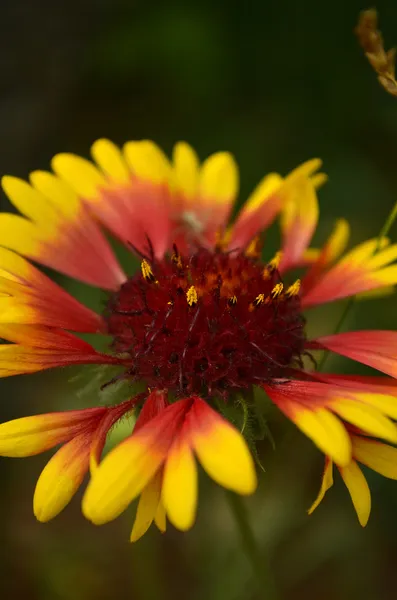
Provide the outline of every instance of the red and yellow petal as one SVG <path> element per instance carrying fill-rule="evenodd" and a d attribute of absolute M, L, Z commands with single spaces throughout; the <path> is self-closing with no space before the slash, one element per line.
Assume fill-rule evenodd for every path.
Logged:
<path fill-rule="evenodd" d="M 370 435 L 376 436 L 392 442 L 397 442 L 397 427 L 389 417 L 395 418 L 396 410 L 394 406 L 395 397 L 387 394 L 361 392 L 353 388 L 313 381 L 297 381 L 281 382 L 271 386 L 267 385 L 263 386 L 268 395 L 287 416 L 315 442 L 317 446 L 339 466 L 345 466 L 350 462 L 351 454 L 351 444 L 350 437 L 345 427 L 337 417 L 349 423 Z"/>
<path fill-rule="evenodd" d="M 258 233 L 270 225 L 274 220 L 281 209 L 283 201 L 281 190 L 283 182 L 282 177 L 276 173 L 271 173 L 264 177 L 254 190 L 242 208 L 231 230 L 230 239 L 228 246 L 230 249 L 237 248 L 245 248 Z"/>
<path fill-rule="evenodd" d="M 317 159 L 307 161 L 293 171 L 284 179 L 276 173 L 269 174 L 259 183 L 243 207 L 232 229 L 228 248 L 246 248 L 253 238 L 271 224 L 286 204 L 296 196 L 297 191 L 304 181 L 309 179 L 316 188 L 324 182 L 324 177 L 315 179 L 315 173 L 321 165 L 321 161 Z"/>
<path fill-rule="evenodd" d="M 27 218 L 5 214 L 0 214 L 0 232 L 3 245 L 47 266 L 88 283 L 108 289 L 116 289 L 126 279 L 108 243 L 98 227 L 89 215 L 82 202 L 69 186 L 50 173 L 38 171 L 30 175 L 31 185 L 17 178 L 7 176 L 2 179 L 2 186 L 11 201 Z"/>
<path fill-rule="evenodd" d="M 239 175 L 237 165 L 232 155 L 227 152 L 219 152 L 211 155 L 202 163 L 199 173 L 197 193 L 195 204 L 198 218 L 204 218 L 204 237 L 211 245 L 215 245 L 217 232 L 225 229 L 234 203 L 238 193 L 239 183 Z"/>
<path fill-rule="evenodd" d="M 347 431 L 342 422 L 327 408 L 328 392 L 326 385 L 319 386 L 312 382 L 300 381 L 291 381 L 284 384 L 279 384 L 275 386 L 264 386 L 265 390 L 271 399 L 287 417 L 295 423 L 297 427 L 315 443 L 319 449 L 327 455 L 339 465 L 347 465 L 351 459 L 351 442 Z"/>
<path fill-rule="evenodd" d="M 397 332 L 385 330 L 363 330 L 361 331 L 347 332 L 319 338 L 310 343 L 310 347 L 315 348 L 323 348 L 362 363 L 397 378 Z"/>
<path fill-rule="evenodd" d="M 140 429 L 154 418 L 163 413 L 163 411 L 169 406 L 167 390 L 162 389 L 154 389 L 148 396 L 144 403 L 134 428 L 135 435 Z"/>
<path fill-rule="evenodd" d="M 124 511 L 133 499 L 137 497 L 148 484 L 163 463 L 166 455 L 166 450 L 163 445 L 156 446 L 154 439 L 143 439 L 137 435 L 126 440 L 108 454 L 94 473 L 83 500 L 83 512 L 87 518 L 96 524 L 103 524 L 114 519 Z"/>
<path fill-rule="evenodd" d="M 305 252 L 309 245 L 317 225 L 319 214 L 319 208 L 315 188 L 310 178 L 298 180 L 294 188 L 294 192 L 284 206 L 281 219 L 283 237 L 282 252 L 282 259 L 280 265 L 280 270 L 285 271 L 299 265 Z"/>
<path fill-rule="evenodd" d="M 397 245 L 388 247 L 388 240 L 384 239 L 380 244 L 377 240 L 370 240 L 358 246 L 351 251 L 340 261 L 319 279 L 310 281 L 311 287 L 306 284 L 302 299 L 302 307 L 307 308 L 322 303 L 328 302 L 358 294 L 362 294 L 383 288 L 389 288 L 397 283 L 397 265 L 390 265 L 396 258 Z"/>
<path fill-rule="evenodd" d="M 117 364 L 118 360 L 114 357 L 96 352 L 90 344 L 65 331 L 52 328 L 31 325 L 9 324 L 0 323 L 0 337 L 15 343 L 0 345 L 0 377 L 4 377 L 18 374 L 31 373 L 55 367 L 82 364 Z"/>
<path fill-rule="evenodd" d="M 189 435 L 192 446 L 198 458 L 204 469 L 212 479 L 224 487 L 244 495 L 253 493 L 257 485 L 257 478 L 253 458 L 243 437 L 234 427 L 214 410 L 203 400 L 199 398 L 195 398 L 188 416 L 188 422 L 190 431 Z"/>
<path fill-rule="evenodd" d="M 141 252 L 147 252 L 149 239 L 157 258 L 161 258 L 169 244 L 170 224 L 170 188 L 171 166 L 162 151 L 152 142 L 146 140 L 126 143 L 122 152 L 108 140 L 99 140 L 92 146 L 92 153 L 102 171 L 94 166 L 91 162 L 73 154 L 60 154 L 53 158 L 52 166 L 59 177 L 68 184 L 83 201 L 100 222 L 117 237 L 127 245 L 131 244 Z"/>
<path fill-rule="evenodd" d="M 39 478 L 35 490 L 33 502 L 34 513 L 37 519 L 42 522 L 47 522 L 59 514 L 70 501 L 78 489 L 88 470 L 91 434 L 86 432 L 75 437 L 70 441 L 61 447 L 46 465 Z"/>
<path fill-rule="evenodd" d="M 173 239 L 183 248 L 195 241 L 207 247 L 214 247 L 218 241 L 219 234 L 224 232 L 235 200 L 238 192 L 239 179 L 238 168 L 232 155 L 227 152 L 218 152 L 211 155 L 200 165 L 198 157 L 192 148 L 184 142 L 180 142 L 174 146 L 173 159 L 173 176 L 172 215 L 174 222 Z"/>
<path fill-rule="evenodd" d="M 171 405 L 111 451 L 96 469 L 90 482 L 83 500 L 83 512 L 87 518 L 97 524 L 102 524 L 115 518 L 125 510 L 132 500 L 140 494 L 163 464 L 176 433 L 180 427 L 188 403 L 182 400 Z"/>
<path fill-rule="evenodd" d="M 84 353 L 80 351 L 61 351 L 28 347 L 14 344 L 10 345 L 6 344 L 0 344 L 0 377 L 5 377 L 36 372 L 57 367 L 85 364 L 108 364 L 115 361 L 106 359 L 105 355 L 101 355 L 92 350 L 91 353 Z"/>
<path fill-rule="evenodd" d="M 136 397 L 113 407 L 108 407 L 97 427 L 96 431 L 93 433 L 90 448 L 90 469 L 92 475 L 95 472 L 99 465 L 108 434 L 112 427 L 133 408 L 136 402 Z"/>
<path fill-rule="evenodd" d="M 342 254 L 346 247 L 350 234 L 350 228 L 348 222 L 344 219 L 339 219 L 336 223 L 333 231 L 325 244 L 321 250 L 317 251 L 313 249 L 307 249 L 304 254 L 307 263 L 311 265 L 304 277 L 302 281 L 302 289 L 309 290 L 327 267 L 333 263 Z M 313 259 L 310 258 L 310 252 L 317 253 L 312 255 Z"/>
<path fill-rule="evenodd" d="M 87 431 L 94 431 L 107 409 L 103 407 L 96 408 L 45 414 L 20 418 L 0 424 L 0 455 L 12 457 L 24 457 L 38 454 Z"/>
<path fill-rule="evenodd" d="M 0 323 L 10 323 L 37 324 L 62 328 L 84 332 L 98 332 L 104 329 L 103 318 L 83 305 L 47 277 L 22 257 L 4 248 L 0 248 Z"/>

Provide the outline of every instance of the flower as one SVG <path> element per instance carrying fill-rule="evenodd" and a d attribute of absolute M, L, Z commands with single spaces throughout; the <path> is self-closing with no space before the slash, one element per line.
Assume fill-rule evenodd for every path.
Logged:
<path fill-rule="evenodd" d="M 72 154 L 58 154 L 51 162 L 55 174 L 40 171 L 30 174 L 30 184 L 13 177 L 3 177 L 3 187 L 12 202 L 24 216 L 0 214 L 0 304 L 0 375 L 7 376 L 78 364 L 112 365 L 120 370 L 118 378 L 145 383 L 145 391 L 121 404 L 17 419 L 0 425 L 0 453 L 7 456 L 28 456 L 64 443 L 44 469 L 37 485 L 33 509 L 40 520 L 51 519 L 68 503 L 90 467 L 91 479 L 83 500 L 83 513 L 97 525 L 116 518 L 135 497 L 140 497 L 131 539 L 136 541 L 154 521 L 163 532 L 167 518 L 182 531 L 194 523 L 197 500 L 197 470 L 195 456 L 214 481 L 242 495 L 253 493 L 257 485 L 254 463 L 242 433 L 224 417 L 229 406 L 236 405 L 249 412 L 253 409 L 250 394 L 254 387 L 263 389 L 280 410 L 325 453 L 327 463 L 320 500 L 329 486 L 333 461 L 347 481 L 357 474 L 356 459 L 389 476 L 393 471 L 381 462 L 395 451 L 381 442 L 397 443 L 395 376 L 397 331 L 366 331 L 342 333 L 308 341 L 303 310 L 342 298 L 389 290 L 397 281 L 397 247 L 386 238 L 369 240 L 343 255 L 350 231 L 345 220 L 341 219 L 321 250 L 309 247 L 319 216 L 316 189 L 327 179 L 319 172 L 320 160 L 307 161 L 284 178 L 274 173 L 266 176 L 255 189 L 232 224 L 228 223 L 238 188 L 238 169 L 230 153 L 214 153 L 201 164 L 192 148 L 184 142 L 176 144 L 171 162 L 152 141 L 128 142 L 121 151 L 108 140 L 98 140 L 91 149 L 95 164 Z M 343 377 L 322 374 L 304 366 L 304 357 L 317 350 L 329 350 L 370 366 L 392 377 Z M 38 263 L 109 292 L 108 300 L 102 316 L 88 309 L 28 262 Z M 100 460 L 108 431 L 134 409 L 138 415 L 132 434 Z M 124 274 L 103 232 L 105 228 L 140 258 L 140 269 L 134 274 Z M 280 215 L 283 246 L 273 259 L 261 261 L 261 233 Z M 112 340 L 109 351 L 101 352 L 79 337 L 79 333 L 107 334 Z M 296 267 L 304 272 L 301 280 L 289 276 Z"/>
<path fill-rule="evenodd" d="M 141 494 L 131 538 L 133 542 L 144 534 L 154 519 L 160 530 L 165 530 L 165 515 L 179 530 L 188 530 L 194 522 L 197 500 L 197 472 L 193 451 L 208 474 L 220 484 L 241 494 L 250 494 L 256 489 L 256 477 L 251 455 L 241 435 L 200 397 L 191 397 L 169 404 L 165 392 L 159 390 L 151 393 L 145 402 L 134 429 L 134 434 L 118 445 L 114 451 L 105 458 L 95 477 L 91 480 L 83 502 L 83 510 L 94 523 L 101 524 L 117 517 L 135 496 Z"/>

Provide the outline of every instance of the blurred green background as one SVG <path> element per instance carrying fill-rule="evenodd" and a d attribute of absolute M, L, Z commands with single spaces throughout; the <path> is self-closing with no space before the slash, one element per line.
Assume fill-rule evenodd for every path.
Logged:
<path fill-rule="evenodd" d="M 53 153 L 69 150 L 86 156 L 93 140 L 106 135 L 119 144 L 129 139 L 152 138 L 169 152 L 176 140 L 187 139 L 203 157 L 216 150 L 231 150 L 241 167 L 241 202 L 266 171 L 286 172 L 305 159 L 320 155 L 331 180 L 320 192 L 322 219 L 316 239 L 325 239 L 336 217 L 346 216 L 353 224 L 353 242 L 376 235 L 397 196 L 397 100 L 381 90 L 352 33 L 360 10 L 368 7 L 355 0 L 322 3 L 314 0 L 253 0 L 245 3 L 222 0 L 142 2 L 115 0 L 3 0 L 0 30 L 0 172 L 26 177 L 32 169 L 47 168 Z M 239 546 L 239 539 L 223 491 L 202 476 L 198 519 L 193 531 L 183 535 L 170 528 L 164 537 L 154 530 L 133 547 L 127 541 L 134 511 L 99 529 L 82 520 L 78 498 L 53 522 L 40 526 L 32 515 L 32 497 L 35 481 L 46 461 L 46 455 L 22 460 L 1 459 L 1 488 L 0 598 L 39 600 L 175 599 L 212 600 L 266 599 L 266 590 L 255 591 L 250 567 Z M 258 541 L 269 558 L 281 599 L 290 600 L 352 600 L 390 600 L 397 595 L 397 484 L 369 473 L 374 505 L 369 525 L 364 531 L 358 524 L 348 494 L 339 480 L 312 517 L 305 514 L 318 490 L 323 457 L 280 416 L 271 415 L 270 426 L 277 445 L 275 452 L 267 440 L 259 448 L 266 471 L 257 494 L 247 502 Z M 95 382 L 85 390 L 91 371 L 75 380 L 75 369 L 1 381 L 1 419 L 97 403 L 99 393 Z M 394 297 L 357 304 L 344 327 L 393 328 L 397 323 Z M 394 0 L 385 0 L 377 6 L 387 47 L 397 44 L 397 6 Z M 310 333 L 332 332 L 344 307 L 343 302 L 312 312 Z M 91 305 L 100 307 L 103 300 L 98 293 L 61 278 L 67 288 Z M 332 360 L 326 366 L 337 371 L 365 372 L 346 360 Z M 2 197 L 2 207 L 9 209 L 8 201 Z"/>

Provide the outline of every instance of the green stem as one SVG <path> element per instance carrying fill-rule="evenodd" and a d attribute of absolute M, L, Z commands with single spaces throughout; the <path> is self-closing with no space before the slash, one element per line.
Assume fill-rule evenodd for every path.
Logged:
<path fill-rule="evenodd" d="M 372 254 L 373 256 L 377 253 L 381 246 L 383 238 L 388 235 L 389 231 L 397 217 L 397 201 L 393 207 L 386 219 L 378 235 L 375 247 Z M 339 333 L 341 330 L 345 320 L 356 301 L 356 297 L 352 296 L 347 302 L 339 320 L 335 328 L 334 333 L 335 334 Z M 330 354 L 330 351 L 325 351 L 319 364 L 318 369 L 320 371 L 322 370 Z"/>
<path fill-rule="evenodd" d="M 277 595 L 275 585 L 266 556 L 261 551 L 258 545 L 251 526 L 249 520 L 248 512 L 241 496 L 231 492 L 227 492 L 227 496 L 230 508 L 240 535 L 241 543 L 243 550 L 250 562 L 252 570 L 256 578 L 258 588 L 261 594 L 261 598 L 268 600 L 277 600 Z"/>

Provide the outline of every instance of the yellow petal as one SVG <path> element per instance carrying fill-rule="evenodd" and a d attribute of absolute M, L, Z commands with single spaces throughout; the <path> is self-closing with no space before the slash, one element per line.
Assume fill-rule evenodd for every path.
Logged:
<path fill-rule="evenodd" d="M 368 270 L 374 270 L 389 264 L 397 259 L 397 244 L 393 244 L 380 251 L 376 254 L 368 259 L 368 261 L 366 264 Z"/>
<path fill-rule="evenodd" d="M 253 458 L 243 437 L 235 428 L 211 408 L 202 400 L 196 400 L 191 412 L 192 417 L 191 430 L 191 442 L 200 462 L 207 473 L 220 485 L 244 495 L 253 493 L 257 486 L 257 480 Z"/>
<path fill-rule="evenodd" d="M 109 453 L 94 472 L 83 499 L 83 512 L 87 518 L 96 524 L 102 524 L 114 519 L 125 510 L 132 500 L 138 496 L 156 473 L 165 458 L 164 454 L 151 447 L 142 436 L 136 434 L 123 442 Z"/>
<path fill-rule="evenodd" d="M 296 179 L 304 178 L 312 176 L 322 165 L 322 160 L 317 158 L 307 160 L 303 163 L 290 172 L 286 178 L 287 183 L 295 183 Z"/>
<path fill-rule="evenodd" d="M 396 285 L 397 283 L 397 265 L 390 266 L 370 274 L 369 273 L 369 277 L 373 280 L 374 284 L 381 286 Z"/>
<path fill-rule="evenodd" d="M 162 491 L 162 501 L 169 519 L 174 526 L 183 531 L 188 530 L 193 524 L 195 519 L 197 503 L 197 470 L 195 460 L 191 449 L 187 443 L 176 441 L 172 447 L 166 461 Z"/>
<path fill-rule="evenodd" d="M 123 148 L 123 153 L 126 161 L 134 176 L 139 179 L 157 184 L 166 183 L 172 181 L 172 169 L 169 160 L 159 147 L 151 141 L 147 140 L 140 141 L 131 141 L 126 143 Z"/>
<path fill-rule="evenodd" d="M 317 173 L 310 177 L 312 183 L 316 190 L 317 189 L 318 189 L 324 185 L 328 180 L 328 176 L 324 173 Z"/>
<path fill-rule="evenodd" d="M 107 181 L 97 168 L 89 161 L 76 155 L 68 153 L 60 153 L 53 158 L 51 164 L 53 169 L 58 176 L 69 184 L 72 188 L 82 199 L 91 200 L 99 198 L 99 192 L 100 188 L 106 187 Z"/>
<path fill-rule="evenodd" d="M 238 192 L 239 181 L 238 168 L 232 155 L 227 152 L 218 152 L 208 157 L 202 164 L 199 180 L 199 187 L 198 194 L 200 198 L 222 204 L 231 204 L 234 200 Z"/>
<path fill-rule="evenodd" d="M 322 480 L 320 489 L 317 497 L 311 506 L 308 510 L 308 515 L 312 514 L 315 509 L 317 508 L 323 499 L 326 493 L 333 485 L 333 463 L 330 459 L 326 458 Z"/>
<path fill-rule="evenodd" d="M 377 238 L 373 238 L 362 243 L 356 246 L 346 254 L 338 265 L 349 266 L 356 266 L 361 264 L 367 261 L 373 256 L 374 252 L 379 245 L 379 242 Z M 389 242 L 388 238 L 382 238 L 380 245 L 380 249 L 388 246 Z"/>
<path fill-rule="evenodd" d="M 303 259 L 305 263 L 309 263 L 309 264 L 313 263 L 319 259 L 321 252 L 319 249 L 315 248 L 307 248 L 304 253 L 303 255 Z"/>
<path fill-rule="evenodd" d="M 245 212 L 249 212 L 257 210 L 259 206 L 260 206 L 270 199 L 274 194 L 280 190 L 283 179 L 278 173 L 272 173 L 265 176 L 250 195 L 242 210 Z"/>
<path fill-rule="evenodd" d="M 38 454 L 70 438 L 79 427 L 93 416 L 95 417 L 96 412 L 82 410 L 76 411 L 43 414 L 16 419 L 0 424 L 0 455 L 12 457 L 23 457 Z M 102 409 L 98 409 L 98 414 L 102 413 Z"/>
<path fill-rule="evenodd" d="M 378 410 L 382 413 L 395 420 L 397 420 L 397 400 L 395 396 L 385 394 L 375 393 L 358 393 L 354 395 L 361 401 L 373 407 Z"/>
<path fill-rule="evenodd" d="M 154 521 L 158 529 L 163 533 L 166 531 L 166 514 L 164 506 L 161 500 L 160 501 L 158 505 L 157 510 Z"/>
<path fill-rule="evenodd" d="M 49 203 L 55 206 L 58 212 L 58 216 L 62 215 L 65 219 L 74 219 L 78 218 L 81 204 L 77 195 L 69 185 L 51 173 L 43 171 L 36 171 L 30 174 L 30 180 L 37 192 L 43 195 Z"/>
<path fill-rule="evenodd" d="M 326 254 L 326 263 L 334 262 L 338 257 L 342 254 L 346 247 L 349 238 L 350 232 L 350 227 L 348 221 L 344 219 L 339 219 L 336 223 L 333 231 L 328 239 L 324 250 Z"/>
<path fill-rule="evenodd" d="M 354 436 L 352 440 L 354 457 L 359 461 L 383 476 L 392 479 L 397 480 L 397 449 L 388 445 L 383 444 L 379 442 L 365 439 L 361 437 Z"/>
<path fill-rule="evenodd" d="M 124 159 L 121 151 L 114 143 L 107 139 L 99 139 L 91 146 L 91 153 L 96 163 L 107 177 L 113 182 L 123 184 L 131 182 L 131 175 Z"/>
<path fill-rule="evenodd" d="M 53 228 L 53 222 L 55 217 L 53 208 L 43 195 L 33 188 L 26 182 L 18 178 L 10 176 L 4 176 L 1 181 L 3 189 L 11 201 L 18 209 L 22 213 L 39 224 L 45 230 Z"/>
<path fill-rule="evenodd" d="M 313 440 L 320 450 L 330 457 L 339 465 L 344 465 L 348 464 L 351 458 L 351 445 L 350 438 L 345 428 L 338 418 L 326 409 L 320 408 L 314 411 L 300 406 L 295 407 L 296 411 L 292 417 L 297 426 L 309 437 Z"/>
<path fill-rule="evenodd" d="M 353 461 L 348 465 L 339 469 L 344 482 L 348 489 L 360 523 L 364 527 L 367 523 L 370 515 L 371 507 L 371 497 L 369 488 L 366 480 L 361 470 L 355 461 Z"/>
<path fill-rule="evenodd" d="M 41 243 L 38 237 L 35 225 L 30 221 L 20 216 L 6 213 L 0 213 L 0 239 L 3 246 L 10 249 L 33 258 L 40 254 Z"/>
<path fill-rule="evenodd" d="M 140 497 L 137 509 L 136 517 L 133 526 L 130 537 L 130 541 L 134 542 L 141 538 L 146 533 L 156 516 L 161 494 L 161 474 L 157 473 L 154 477 L 143 490 Z"/>
<path fill-rule="evenodd" d="M 344 465 L 349 463 L 351 456 L 351 445 L 349 436 L 345 428 L 338 418 L 323 407 L 316 410 L 310 410 L 301 406 L 296 407 L 296 412 L 292 418 L 295 423 L 323 452 L 329 456 L 339 465 Z"/>
<path fill-rule="evenodd" d="M 191 199 L 196 197 L 199 177 L 199 160 L 197 155 L 193 148 L 185 142 L 179 142 L 174 146 L 173 153 L 173 162 L 174 166 L 175 182 L 177 190 L 183 193 L 186 198 Z"/>
<path fill-rule="evenodd" d="M 53 518 L 61 512 L 70 501 L 74 494 L 75 494 L 88 470 L 89 454 L 89 436 L 82 434 L 63 446 L 49 461 L 42 472 L 37 483 L 34 495 L 33 503 L 34 513 L 37 519 L 42 522 L 46 522 Z"/>
<path fill-rule="evenodd" d="M 358 401 L 344 398 L 336 399 L 332 402 L 332 409 L 345 420 L 358 427 L 365 432 L 382 438 L 388 441 L 397 442 L 397 429 L 396 425 L 375 408 L 371 406 Z"/>

